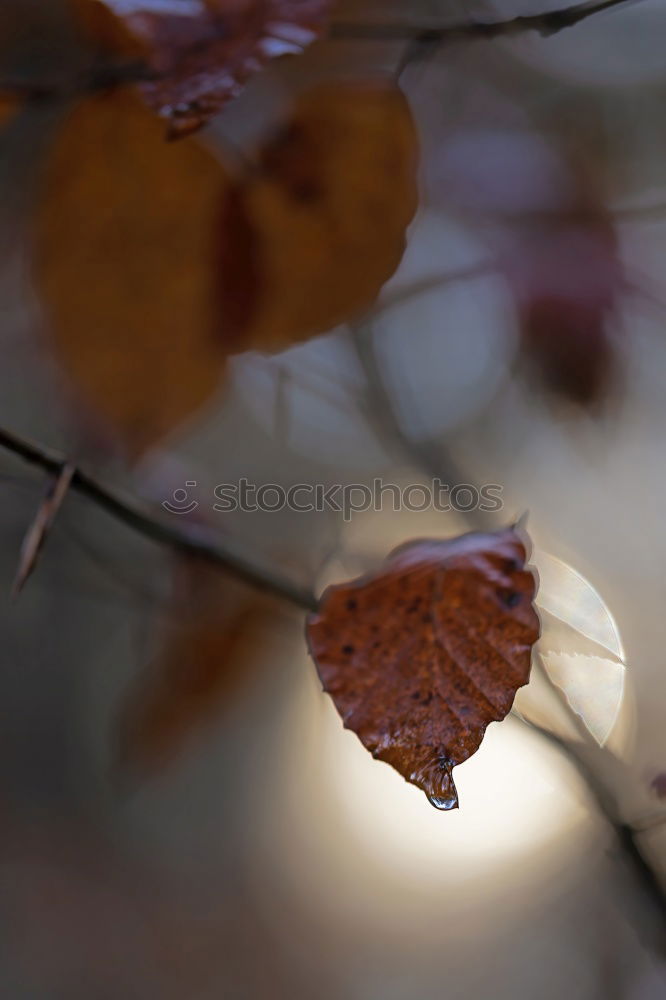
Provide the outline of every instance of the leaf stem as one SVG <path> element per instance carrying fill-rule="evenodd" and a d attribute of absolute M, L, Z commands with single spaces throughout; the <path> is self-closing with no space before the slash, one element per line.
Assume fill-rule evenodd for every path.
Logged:
<path fill-rule="evenodd" d="M 568 741 L 538 724 L 512 711 L 512 718 L 521 723 L 558 749 L 569 761 L 581 776 L 599 812 L 613 830 L 617 845 L 628 867 L 634 874 L 636 882 L 662 926 L 662 932 L 650 943 L 661 956 L 666 955 L 666 935 L 663 930 L 666 926 L 666 894 L 658 877 L 640 847 L 637 838 L 642 831 L 622 819 L 615 799 L 578 750 L 575 743 Z"/>

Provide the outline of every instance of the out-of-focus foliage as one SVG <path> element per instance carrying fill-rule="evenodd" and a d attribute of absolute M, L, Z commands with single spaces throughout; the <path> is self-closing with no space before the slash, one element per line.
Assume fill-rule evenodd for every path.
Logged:
<path fill-rule="evenodd" d="M 14 117 L 19 110 L 22 102 L 17 98 L 10 94 L 4 94 L 0 93 L 0 130 L 4 129 L 9 122 L 11 122 Z"/>
<path fill-rule="evenodd" d="M 468 126 L 446 131 L 430 165 L 435 200 L 474 223 L 514 299 L 521 345 L 530 378 L 542 388 L 585 407 L 599 402 L 609 394 L 617 366 L 612 326 L 617 314 L 619 301 L 628 285 L 620 258 L 617 232 L 598 164 L 582 149 L 572 149 L 575 140 L 559 133 L 562 127 L 536 121 L 528 128 L 517 128 L 513 122 L 499 129 L 487 110 L 488 124 L 473 120 Z M 508 112 L 498 100 L 500 121 Z"/>
<path fill-rule="evenodd" d="M 93 46 L 106 58 L 141 69 L 147 79 L 138 86 L 148 105 L 169 121 L 170 136 L 174 137 L 191 132 L 220 110 L 230 98 L 237 96 L 246 80 L 272 58 L 302 51 L 324 28 L 330 0 L 173 0 L 157 5 L 146 0 L 69 0 Z"/>
<path fill-rule="evenodd" d="M 625 655 L 616 625 L 607 606 L 592 584 L 564 562 L 542 553 L 537 563 L 540 583 L 538 604 L 542 615 L 542 634 L 539 646 L 539 655 L 547 675 L 564 693 L 568 703 L 597 743 L 602 747 L 612 734 L 620 712 L 625 691 Z"/>
<path fill-rule="evenodd" d="M 65 121 L 46 162 L 35 236 L 36 273 L 58 356 L 89 403 L 102 413 L 133 455 L 140 453 L 179 424 L 214 393 L 227 355 L 251 348 L 275 349 L 333 326 L 368 305 L 401 260 L 407 225 L 415 209 L 416 141 L 406 101 L 395 87 L 379 83 L 316 89 L 302 97 L 280 133 L 261 150 L 259 169 L 248 167 L 236 178 L 198 141 L 165 144 L 158 122 L 129 91 L 85 99 Z"/>
<path fill-rule="evenodd" d="M 257 167 L 229 190 L 222 229 L 221 312 L 240 340 L 256 348 L 273 350 L 331 328 L 366 309 L 399 264 L 405 247 L 405 231 L 416 209 L 416 136 L 409 107 L 401 91 L 391 81 L 360 82 L 316 87 L 299 98 L 288 121 L 261 150 Z"/>
<path fill-rule="evenodd" d="M 139 677 L 127 695 L 119 720 L 117 736 L 117 763 L 124 772 L 150 773 L 158 770 L 176 756 L 197 726 L 218 717 L 220 710 L 237 689 L 251 679 L 254 647 L 268 613 L 269 603 L 244 586 L 229 579 L 218 570 L 195 559 L 183 558 L 176 565 L 172 600 L 167 610 L 157 655 Z"/>
<path fill-rule="evenodd" d="M 99 413 L 133 454 L 138 454 L 181 422 L 212 395 L 220 379 L 226 353 L 223 341 L 215 336 L 213 271 L 212 258 L 217 219 L 229 176 L 214 156 L 192 138 L 176 144 L 165 144 L 162 126 L 134 93 L 117 91 L 83 100 L 64 121 L 43 168 L 43 181 L 35 217 L 34 249 L 36 277 L 57 354 L 90 412 Z"/>

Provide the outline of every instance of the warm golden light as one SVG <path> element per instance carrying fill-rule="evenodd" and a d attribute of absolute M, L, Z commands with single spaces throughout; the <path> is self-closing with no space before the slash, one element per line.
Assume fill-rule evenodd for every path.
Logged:
<path fill-rule="evenodd" d="M 343 818 L 358 844 L 392 869 L 400 869 L 411 877 L 434 881 L 451 879 L 452 858 L 457 858 L 456 865 L 499 864 L 509 856 L 515 856 L 571 825 L 579 809 L 574 796 L 568 796 L 562 786 L 564 768 L 523 725 L 513 720 L 491 725 L 479 752 L 454 771 L 462 808 L 445 815 L 431 807 L 423 793 L 387 765 L 373 760 L 353 733 L 345 731 L 330 703 L 322 714 L 323 725 L 325 784 L 330 794 L 335 794 Z"/>

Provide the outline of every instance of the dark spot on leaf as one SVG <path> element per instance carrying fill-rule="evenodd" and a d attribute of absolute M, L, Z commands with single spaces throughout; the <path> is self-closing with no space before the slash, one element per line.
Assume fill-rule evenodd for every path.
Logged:
<path fill-rule="evenodd" d="M 507 608 L 511 609 L 517 606 L 521 600 L 521 595 L 515 591 L 502 591 L 499 596 L 501 601 Z"/>

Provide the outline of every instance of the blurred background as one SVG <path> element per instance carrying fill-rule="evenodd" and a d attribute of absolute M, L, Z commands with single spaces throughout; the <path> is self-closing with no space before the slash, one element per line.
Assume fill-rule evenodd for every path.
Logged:
<path fill-rule="evenodd" d="M 300 584 L 315 590 L 373 568 L 402 540 L 502 527 L 527 512 L 545 630 L 537 653 L 556 690 L 537 677 L 516 703 L 521 714 L 491 726 L 479 752 L 455 771 L 462 808 L 443 814 L 344 730 L 304 647 L 302 611 L 272 601 L 253 612 L 218 698 L 167 764 L 131 780 L 117 779 L 117 734 L 128 695 L 199 602 L 169 548 L 145 538 L 75 491 L 67 495 L 33 574 L 17 601 L 9 600 L 21 543 L 44 494 L 46 476 L 5 449 L 1 456 L 0 838 L 2 947 L 0 995 L 15 1000 L 114 998 L 348 998 L 354 1000 L 659 998 L 666 993 L 663 919 L 624 855 L 597 795 L 610 797 L 617 820 L 637 826 L 637 841 L 657 878 L 666 866 L 660 775 L 666 769 L 663 578 L 666 543 L 662 511 L 666 292 L 662 272 L 666 225 L 664 6 L 660 0 L 627 3 L 548 38 L 533 32 L 414 48 L 382 36 L 382 26 L 490 22 L 559 8 L 536 0 L 481 2 L 343 0 L 331 17 L 347 29 L 263 70 L 194 140 L 220 165 L 243 160 L 300 93 L 319 81 L 398 72 L 417 126 L 420 147 L 419 204 L 402 261 L 370 312 L 279 353 L 239 352 L 207 403 L 131 461 L 90 420 L 72 392 L 34 265 L 35 220 L 43 210 L 41 181 L 56 137 L 72 110 L 72 94 L 32 100 L 11 112 L 0 133 L 1 291 L 0 426 L 80 460 L 103 483 L 155 506 L 192 481 L 199 523 L 221 541 L 231 537 Z M 501 485 L 502 511 L 367 511 L 346 521 L 335 512 L 214 512 L 214 486 L 245 478 L 256 483 L 429 483 L 436 475 L 449 484 Z M 6 78 L 53 78 L 81 57 L 66 16 L 51 3 L 4 3 L 1 57 Z M 247 599 L 249 589 L 223 580 L 219 614 Z M 353 24 L 376 26 L 373 38 L 354 39 Z"/>

